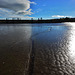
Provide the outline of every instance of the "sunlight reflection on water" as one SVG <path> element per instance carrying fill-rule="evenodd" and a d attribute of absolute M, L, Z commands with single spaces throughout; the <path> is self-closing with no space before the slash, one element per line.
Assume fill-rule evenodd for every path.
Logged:
<path fill-rule="evenodd" d="M 69 53 L 70 57 L 74 64 L 75 62 L 75 23 L 69 23 L 69 25 L 71 25 L 70 35 L 69 40 L 70 40 L 69 43 Z"/>
<path fill-rule="evenodd" d="M 2 26 L 0 26 L 0 65 L 1 71 L 0 75 L 6 75 L 7 72 L 8 74 L 9 75 L 14 75 L 12 74 L 19 75 L 28 75 L 27 72 L 31 71 L 32 68 L 33 72 L 33 75 L 65 75 L 75 75 L 75 43 L 75 23 L 57 23 L 51 24 L 51 23 L 49 24 L 35 24 L 23 25 L 19 26 L 21 25 L 16 26 L 18 25 Z M 32 52 L 32 57 L 31 55 Z M 6 69 L 7 67 L 7 71 Z"/>

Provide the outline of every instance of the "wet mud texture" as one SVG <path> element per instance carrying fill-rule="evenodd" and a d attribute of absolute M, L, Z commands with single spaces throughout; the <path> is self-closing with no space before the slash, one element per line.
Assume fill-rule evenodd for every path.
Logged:
<path fill-rule="evenodd" d="M 55 24 L 55 26 L 50 25 L 42 26 L 41 25 L 35 26 L 0 26 L 0 75 L 75 75 L 75 62 L 74 53 L 75 53 L 72 47 L 73 47 L 71 41 L 74 45 L 74 34 L 75 30 L 73 26 L 67 26 L 63 24 Z"/>

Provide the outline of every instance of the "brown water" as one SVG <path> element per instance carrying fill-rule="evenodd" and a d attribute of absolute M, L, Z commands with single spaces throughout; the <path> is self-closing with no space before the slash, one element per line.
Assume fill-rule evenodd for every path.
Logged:
<path fill-rule="evenodd" d="M 55 23 L 51 24 L 52 23 L 48 24 L 18 24 L 0 25 L 0 75 L 75 75 L 75 23 Z"/>

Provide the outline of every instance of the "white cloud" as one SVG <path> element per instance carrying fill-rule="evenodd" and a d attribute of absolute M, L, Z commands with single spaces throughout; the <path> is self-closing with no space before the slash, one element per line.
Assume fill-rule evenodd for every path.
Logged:
<path fill-rule="evenodd" d="M 7 13 L 14 15 L 14 14 L 17 15 L 29 15 L 34 14 L 30 11 L 33 9 L 30 8 L 30 4 L 37 4 L 35 2 L 31 2 L 28 0 L 0 0 L 0 14 L 1 12 L 4 13 L 2 12 Z"/>
<path fill-rule="evenodd" d="M 21 15 L 21 14 L 25 15 L 29 15 L 34 14 L 30 11 L 33 9 L 29 9 L 28 11 L 22 11 L 16 12 L 16 14 Z"/>
<path fill-rule="evenodd" d="M 38 3 L 32 2 L 29 3 L 37 5 L 36 4 Z"/>
<path fill-rule="evenodd" d="M 12 13 L 14 13 L 13 11 L 9 11 L 10 10 L 2 9 L 1 7 L 0 10 L 1 12 L 0 12 L 0 17 L 2 17 L 2 18 L 22 18 L 22 19 L 30 19 L 30 18 L 34 18 L 34 17 L 25 16 L 21 14 L 18 15 L 18 14 L 14 14 L 12 15 Z M 32 10 L 30 9 L 29 11 Z M 31 13 L 29 12 L 31 14 L 32 12 Z M 13 12 L 11 13 L 11 12 Z"/>
<path fill-rule="evenodd" d="M 58 15 L 54 15 L 51 17 L 60 18 L 71 17 L 73 16 L 66 16 Z"/>

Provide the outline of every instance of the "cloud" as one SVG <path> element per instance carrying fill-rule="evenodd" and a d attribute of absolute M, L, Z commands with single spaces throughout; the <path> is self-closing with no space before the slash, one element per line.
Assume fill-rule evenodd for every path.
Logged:
<path fill-rule="evenodd" d="M 51 17 L 60 18 L 71 17 L 73 16 L 66 16 L 58 15 L 54 15 Z"/>
<path fill-rule="evenodd" d="M 33 9 L 30 8 L 30 4 L 37 4 L 35 2 L 31 2 L 28 0 L 0 0 L 0 12 L 4 12 L 7 13 L 8 12 L 10 14 L 15 15 L 13 14 L 18 15 L 29 15 L 34 14 L 30 11 Z M 10 13 L 10 11 L 11 11 L 11 12 Z"/>
<path fill-rule="evenodd" d="M 33 18 L 35 17 L 30 17 L 25 15 L 25 16 L 21 14 L 17 15 L 19 14 L 13 14 L 13 16 L 11 12 L 15 13 L 13 11 L 5 10 L 7 9 L 0 8 L 1 13 L 0 11 L 0 17 L 5 18 L 17 18 L 28 19 Z M 31 10 L 30 8 L 29 12 Z M 31 11 L 30 15 L 32 13 Z"/>
<path fill-rule="evenodd" d="M 33 9 L 29 9 L 28 11 L 21 11 L 20 13 L 20 11 L 15 14 L 21 15 L 21 14 L 25 15 L 29 15 L 34 14 L 30 11 Z"/>

